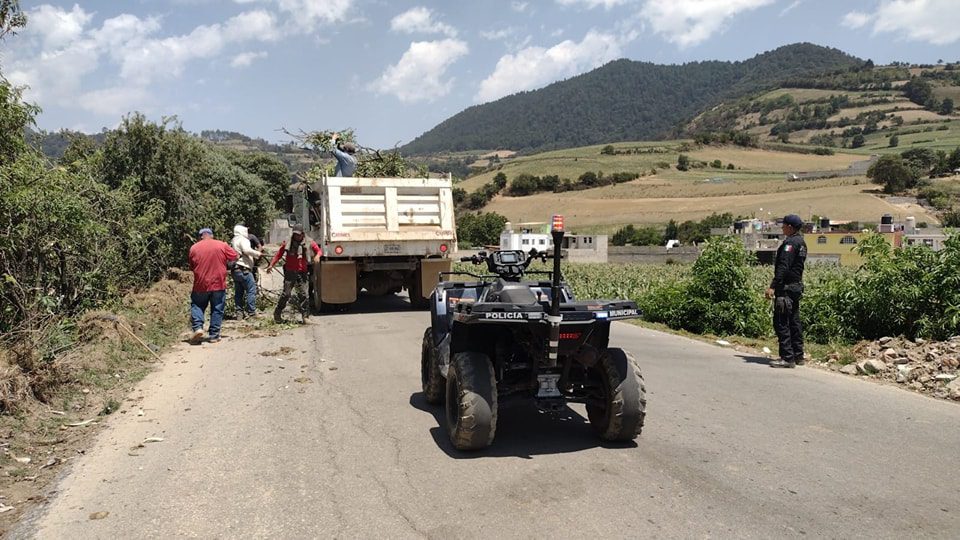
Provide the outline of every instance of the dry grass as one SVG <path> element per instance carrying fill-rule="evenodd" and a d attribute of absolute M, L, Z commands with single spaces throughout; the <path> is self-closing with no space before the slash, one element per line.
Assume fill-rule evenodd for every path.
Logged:
<path fill-rule="evenodd" d="M 891 103 L 871 105 L 860 107 L 841 109 L 839 112 L 828 118 L 828 121 L 835 122 L 845 117 L 851 119 L 857 118 L 858 114 L 876 111 L 880 111 L 888 113 L 895 113 L 898 115 L 902 112 L 910 110 L 921 110 L 923 108 L 905 99 L 901 100 L 897 100 Z"/>
<path fill-rule="evenodd" d="M 930 111 L 922 110 L 912 110 L 908 111 L 902 111 L 897 114 L 902 117 L 905 123 L 910 123 L 918 121 L 931 122 L 937 122 L 949 118 Z"/>
<path fill-rule="evenodd" d="M 813 214 L 843 219 L 877 222 L 882 214 L 889 213 L 901 219 L 909 215 L 915 216 L 918 221 L 936 222 L 935 218 L 916 205 L 892 205 L 874 193 L 875 186 L 867 184 L 857 185 L 842 185 L 804 189 L 803 183 L 784 183 L 782 192 L 721 196 L 611 198 L 596 197 L 602 190 L 556 194 L 542 194 L 526 197 L 496 197 L 485 210 L 501 213 L 514 222 L 543 221 L 553 213 L 563 213 L 571 227 L 627 224 L 662 224 L 671 219 L 679 221 L 701 218 L 712 213 L 730 212 L 736 215 L 776 216 L 794 212 L 806 216 Z M 790 186 L 803 190 L 789 191 Z"/>

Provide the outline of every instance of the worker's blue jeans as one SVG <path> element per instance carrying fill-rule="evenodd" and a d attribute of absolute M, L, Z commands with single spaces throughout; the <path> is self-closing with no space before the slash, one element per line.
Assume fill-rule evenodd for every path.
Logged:
<path fill-rule="evenodd" d="M 238 316 L 244 311 L 248 314 L 254 314 L 256 311 L 256 302 L 257 286 L 253 272 L 249 270 L 243 271 L 237 267 L 232 273 L 235 285 L 235 304 Z"/>
<path fill-rule="evenodd" d="M 211 310 L 208 334 L 210 338 L 219 338 L 223 319 L 226 295 L 225 290 L 201 292 L 191 292 L 191 327 L 193 331 L 202 330 L 204 325 L 204 318 L 206 310 L 209 304 Z"/>

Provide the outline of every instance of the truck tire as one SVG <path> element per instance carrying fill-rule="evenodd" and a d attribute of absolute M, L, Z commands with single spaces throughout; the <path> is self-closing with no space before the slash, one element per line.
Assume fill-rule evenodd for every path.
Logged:
<path fill-rule="evenodd" d="M 421 369 L 422 389 L 425 399 L 428 404 L 435 405 L 442 403 L 444 396 L 444 381 L 440 371 L 440 367 L 438 361 L 436 348 L 433 342 L 433 332 L 431 327 L 427 327 L 424 333 L 422 344 L 421 361 Z"/>
<path fill-rule="evenodd" d="M 632 355 L 619 348 L 609 348 L 601 354 L 595 368 L 605 391 L 605 406 L 601 407 L 595 404 L 587 404 L 588 418 L 595 431 L 603 441 L 629 441 L 635 439 L 640 433 L 644 422 L 646 401 L 643 381 L 640 369 Z"/>
<path fill-rule="evenodd" d="M 310 276 L 310 285 L 309 289 L 310 295 L 310 309 L 313 314 L 319 314 L 323 312 L 324 306 L 322 301 L 321 290 L 320 268 L 313 267 Z"/>
<path fill-rule="evenodd" d="M 492 363 L 487 355 L 473 351 L 457 353 L 451 361 L 446 382 L 446 418 L 449 437 L 454 447 L 460 450 L 470 450 L 484 448 L 492 444 L 495 436 L 497 416 L 497 392 L 495 375 Z"/>
<path fill-rule="evenodd" d="M 430 303 L 429 299 L 423 297 L 422 278 L 421 270 L 419 268 L 415 271 L 414 271 L 408 283 L 408 291 L 411 308 L 415 310 L 424 310 L 430 308 Z"/>

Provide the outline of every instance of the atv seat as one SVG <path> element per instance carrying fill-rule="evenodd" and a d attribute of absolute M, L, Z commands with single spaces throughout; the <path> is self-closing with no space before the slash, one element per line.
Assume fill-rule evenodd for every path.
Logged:
<path fill-rule="evenodd" d="M 490 302 L 505 303 L 521 305 L 534 304 L 538 301 L 537 297 L 531 289 L 529 284 L 509 282 L 499 279 L 493 283 L 490 290 L 487 294 L 485 301 Z"/>

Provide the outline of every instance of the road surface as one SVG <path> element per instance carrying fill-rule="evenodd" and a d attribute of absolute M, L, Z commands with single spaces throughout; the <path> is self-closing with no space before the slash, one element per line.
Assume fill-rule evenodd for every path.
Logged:
<path fill-rule="evenodd" d="M 442 428 L 442 409 L 426 405 L 420 393 L 419 367 L 420 339 L 429 315 L 408 310 L 405 298 L 363 302 L 355 312 L 313 318 L 310 324 L 276 337 L 231 337 L 218 344 L 175 347 L 159 370 L 145 379 L 89 450 L 55 486 L 56 494 L 13 532 L 13 538 L 255 537 L 260 538 L 613 538 L 770 537 L 955 538 L 960 534 L 960 484 L 956 472 L 960 433 L 960 406 L 897 389 L 811 368 L 773 370 L 765 359 L 617 322 L 611 340 L 636 354 L 648 388 L 648 421 L 636 445 L 600 445 L 579 406 L 559 415 L 542 414 L 525 406 L 501 411 L 495 444 L 487 451 L 464 453 L 453 450 Z M 150 436 L 164 440 L 136 446 Z"/>

